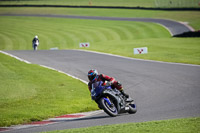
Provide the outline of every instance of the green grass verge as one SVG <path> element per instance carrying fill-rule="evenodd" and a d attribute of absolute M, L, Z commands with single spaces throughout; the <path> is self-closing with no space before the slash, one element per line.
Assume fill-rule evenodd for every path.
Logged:
<path fill-rule="evenodd" d="M 30 122 L 31 121 L 37 121 L 45 119 L 49 117 L 57 116 L 57 115 L 73 113 L 78 112 L 85 112 L 97 109 L 96 103 L 92 102 L 87 86 L 87 85 L 64 74 L 59 73 L 55 71 L 44 68 L 37 65 L 24 63 L 6 55 L 0 53 L 0 115 L 0 127 Z"/>
<path fill-rule="evenodd" d="M 163 38 L 159 39 L 140 39 L 132 41 L 123 41 L 123 44 L 117 41 L 109 42 L 109 46 L 108 49 L 104 48 L 105 46 L 106 48 L 106 44 L 101 45 L 97 43 L 95 50 L 91 48 L 92 50 L 115 54 L 135 58 L 145 59 L 152 60 L 181 63 L 192 64 L 196 64 L 200 65 L 200 39 L 198 38 L 172 38 L 174 39 L 168 38 Z M 133 55 L 133 47 L 136 48 L 144 47 L 148 47 L 148 54 Z M 115 49 L 112 48 L 114 47 Z"/>
<path fill-rule="evenodd" d="M 121 55 L 130 57 L 162 61 L 175 62 L 187 63 L 192 64 L 200 64 L 200 53 L 199 55 L 200 47 L 200 38 L 172 38 L 167 30 L 161 26 L 153 23 L 136 22 L 114 21 L 90 20 L 69 19 L 55 18 L 48 18 L 26 17 L 1 17 L 0 26 L 1 29 L 0 34 L 0 43 L 1 41 L 0 49 L 7 50 L 31 50 L 32 46 L 31 41 L 36 34 L 38 35 L 40 40 L 40 44 L 39 49 L 49 49 L 53 47 L 57 47 L 60 49 L 79 49 L 79 42 L 90 42 L 91 46 L 88 50 L 92 50 Z M 133 49 L 138 47 L 149 47 L 149 53 L 144 55 L 133 55 Z"/>
<path fill-rule="evenodd" d="M 131 132 L 138 133 L 180 133 L 199 133 L 200 131 L 200 118 L 186 118 L 184 119 L 177 119 L 167 120 L 157 121 L 147 122 L 137 123 L 119 124 L 113 125 L 99 126 L 84 128 L 74 129 L 62 130 L 47 132 L 48 133 L 97 133 L 101 132 L 106 133 L 113 133 L 111 132 L 120 133 L 133 133 Z"/>

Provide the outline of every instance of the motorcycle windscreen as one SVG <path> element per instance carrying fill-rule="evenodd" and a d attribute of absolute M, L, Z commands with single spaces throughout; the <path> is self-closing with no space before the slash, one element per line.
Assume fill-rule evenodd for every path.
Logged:
<path fill-rule="evenodd" d="M 92 83 L 92 89 L 93 89 L 97 88 L 100 84 L 99 80 L 98 82 Z"/>
<path fill-rule="evenodd" d="M 105 87 L 102 86 L 103 81 L 102 83 L 102 81 L 99 81 L 92 84 L 92 91 L 90 92 L 94 92 L 94 90 L 97 94 L 97 95 L 101 93 Z"/>

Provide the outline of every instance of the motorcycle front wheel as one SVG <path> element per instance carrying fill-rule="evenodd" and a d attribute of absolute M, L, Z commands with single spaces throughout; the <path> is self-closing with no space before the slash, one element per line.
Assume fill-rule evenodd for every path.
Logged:
<path fill-rule="evenodd" d="M 104 98 L 104 97 L 100 99 L 99 103 L 101 107 L 106 113 L 112 117 L 114 117 L 118 115 L 118 111 L 116 107 L 115 106 L 112 101 L 111 102 L 108 98 Z"/>

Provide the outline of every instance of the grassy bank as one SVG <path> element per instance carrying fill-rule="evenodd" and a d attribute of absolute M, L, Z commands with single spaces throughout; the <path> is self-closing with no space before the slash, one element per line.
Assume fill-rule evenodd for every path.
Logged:
<path fill-rule="evenodd" d="M 1 17 L 0 26 L 1 29 L 0 34 L 0 43 L 1 41 L 0 49 L 7 50 L 31 50 L 32 46 L 31 42 L 34 36 L 38 35 L 40 40 L 40 44 L 39 49 L 49 49 L 53 47 L 57 47 L 60 49 L 79 49 L 79 42 L 90 42 L 91 46 L 87 49 L 98 51 L 115 54 L 136 58 L 164 61 L 173 62 L 177 62 L 193 64 L 200 64 L 200 57 L 199 53 L 200 49 L 200 38 L 172 38 L 167 30 L 163 27 L 159 25 L 152 23 L 136 22 L 114 21 L 90 20 L 69 19 L 55 18 L 48 18 L 26 17 Z M 138 47 L 149 47 L 149 53 L 144 55 L 133 55 L 133 49 Z"/>
<path fill-rule="evenodd" d="M 200 122 L 200 118 L 187 118 L 185 119 L 174 119 L 170 120 L 154 121 L 150 122 L 136 123 L 120 124 L 114 125 L 98 126 L 85 128 L 73 129 L 64 130 L 48 132 L 49 133 L 81 133 L 97 133 L 101 132 L 106 133 L 113 133 L 111 132 L 120 133 L 133 133 L 131 132 L 138 133 L 162 133 L 171 133 L 169 132 L 176 133 L 180 133 L 178 132 L 185 133 L 199 133 L 200 131 L 200 126 L 199 128 Z"/>
<path fill-rule="evenodd" d="M 97 109 L 96 104 L 91 101 L 89 92 L 87 86 L 83 83 L 68 76 L 49 69 L 43 68 L 37 65 L 29 64 L 24 63 L 6 55 L 0 54 L 0 115 L 0 127 L 5 126 L 30 122 L 31 121 L 36 121 L 63 114 L 78 112 L 85 112 Z"/>
<path fill-rule="evenodd" d="M 156 24 L 152 23 L 133 22 L 113 21 L 91 20 L 69 19 L 55 18 L 19 17 L 1 17 L 0 26 L 1 30 L 0 39 L 1 44 L 0 49 L 11 50 L 22 50 L 31 49 L 31 42 L 36 33 L 39 37 L 41 45 L 40 44 L 40 49 L 48 49 L 52 47 L 58 47 L 61 49 L 79 48 L 79 43 L 81 42 L 100 43 L 104 46 L 105 42 L 108 48 L 111 41 L 119 41 L 123 46 L 123 41 L 129 40 L 133 40 L 150 38 L 170 38 L 169 32 L 164 28 Z M 94 43 L 94 49 L 96 46 Z"/>

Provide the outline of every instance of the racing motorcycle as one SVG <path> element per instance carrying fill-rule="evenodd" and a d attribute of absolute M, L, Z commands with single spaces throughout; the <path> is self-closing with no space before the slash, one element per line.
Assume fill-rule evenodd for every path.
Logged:
<path fill-rule="evenodd" d="M 38 44 L 39 46 L 39 41 L 37 39 L 36 42 L 33 43 L 33 46 L 34 50 L 37 50 Z"/>
<path fill-rule="evenodd" d="M 92 84 L 91 96 L 92 100 L 93 100 L 98 104 L 99 108 L 104 110 L 104 112 L 108 114 L 110 116 L 114 117 L 121 113 L 127 113 L 133 114 L 137 112 L 136 105 L 134 102 L 134 100 L 130 98 L 127 99 L 120 91 L 116 89 L 112 89 L 110 84 L 103 86 L 102 84 L 104 83 L 101 81 L 99 81 Z"/>

